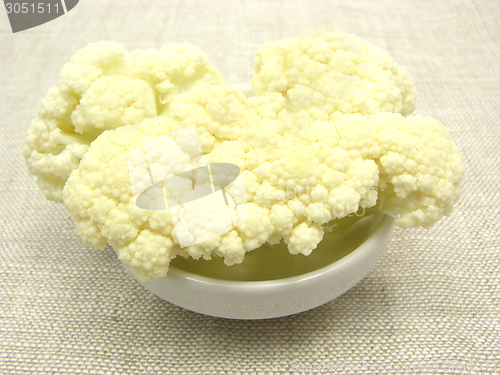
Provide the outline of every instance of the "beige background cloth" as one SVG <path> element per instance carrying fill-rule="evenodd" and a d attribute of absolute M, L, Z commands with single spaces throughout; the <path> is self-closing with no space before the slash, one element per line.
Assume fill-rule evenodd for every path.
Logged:
<path fill-rule="evenodd" d="M 140 1 L 82 0 L 71 12 L 47 24 L 12 35 L 5 10 L 0 5 L 0 261 L 0 372 L 8 374 L 37 373 L 42 374 L 215 374 L 292 373 L 300 364 L 299 374 L 326 361 L 331 373 L 375 373 L 375 367 L 361 369 L 361 362 L 386 366 L 393 365 L 393 373 L 435 373 L 444 369 L 447 360 L 461 363 L 461 373 L 500 373 L 500 206 L 499 202 L 500 82 L 500 1 L 295 1 Z M 75 51 L 90 42 L 106 39 L 122 42 L 128 49 L 158 47 L 167 42 L 192 42 L 202 48 L 230 83 L 250 82 L 253 72 L 253 53 L 262 43 L 289 36 L 334 29 L 349 31 L 388 50 L 401 65 L 406 66 L 419 92 L 417 113 L 432 116 L 443 122 L 465 157 L 466 175 L 463 185 L 463 197 L 452 214 L 430 229 L 396 230 L 382 259 L 366 278 L 343 296 L 314 310 L 284 318 L 261 321 L 226 320 L 195 314 L 165 302 L 148 293 L 125 273 L 113 253 L 85 248 L 75 233 L 73 221 L 62 205 L 45 201 L 25 167 L 20 151 L 25 132 L 44 93 L 55 84 L 59 71 Z M 331 364 L 352 363 L 346 371 Z"/>

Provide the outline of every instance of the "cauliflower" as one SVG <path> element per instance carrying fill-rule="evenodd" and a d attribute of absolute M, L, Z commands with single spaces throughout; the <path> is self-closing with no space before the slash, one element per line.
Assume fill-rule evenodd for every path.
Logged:
<path fill-rule="evenodd" d="M 256 94 L 260 95 L 270 92 L 279 92 L 288 100 L 287 108 L 292 111 L 306 110 L 312 118 L 319 120 L 330 120 L 347 113 L 374 114 L 378 112 L 393 112 L 405 115 L 410 113 L 415 109 L 416 92 L 406 70 L 395 63 L 388 53 L 350 34 L 343 32 L 335 32 L 316 36 L 301 38 L 291 38 L 265 44 L 257 51 L 255 61 L 256 73 L 251 83 Z"/>
<path fill-rule="evenodd" d="M 396 65 L 385 52 L 346 33 L 329 33 L 315 38 L 289 39 L 264 45 L 256 54 L 256 74 L 252 83 L 257 96 L 247 97 L 237 89 L 221 82 L 217 75 L 202 70 L 196 74 L 207 82 L 163 84 L 154 86 L 156 112 L 148 106 L 153 78 L 135 74 L 123 81 L 115 76 L 106 76 L 94 90 L 107 90 L 113 85 L 129 95 L 123 103 L 133 102 L 136 94 L 145 105 L 122 111 L 118 118 L 111 109 L 94 104 L 105 97 L 86 90 L 86 116 L 75 110 L 81 122 L 71 122 L 84 133 L 100 134 L 71 165 L 69 179 L 60 181 L 63 203 L 77 222 L 77 231 L 85 245 L 100 248 L 110 245 L 141 280 L 150 280 L 165 276 L 171 260 L 178 256 L 209 259 L 213 256 L 223 257 L 226 265 L 241 263 L 246 253 L 266 244 L 286 243 L 291 254 L 310 255 L 336 222 L 363 208 L 375 207 L 392 216 L 401 227 L 429 226 L 449 214 L 460 196 L 459 183 L 464 173 L 461 155 L 441 123 L 431 118 L 419 116 L 403 117 L 414 109 L 416 93 L 404 69 Z M 137 66 L 154 65 L 156 54 L 151 51 Z M 158 78 L 162 73 L 151 68 L 143 69 Z M 53 159 L 50 168 L 56 168 L 58 160 Z M 85 116 L 96 119 L 86 123 Z"/>
<path fill-rule="evenodd" d="M 167 107 L 170 100 L 180 92 L 188 91 L 192 86 L 204 82 L 221 83 L 222 79 L 218 70 L 211 66 L 206 55 L 197 47 L 189 44 L 168 44 L 157 50 L 139 50 L 128 53 L 122 45 L 114 42 L 100 42 L 90 44 L 76 53 L 61 71 L 57 85 L 49 90 L 37 110 L 38 117 L 32 121 L 25 140 L 23 152 L 30 173 L 36 176 L 39 188 L 47 199 L 62 202 L 62 188 L 70 174 L 78 165 L 89 144 L 104 131 L 126 125 L 139 123 L 146 118 L 156 117 Z"/>

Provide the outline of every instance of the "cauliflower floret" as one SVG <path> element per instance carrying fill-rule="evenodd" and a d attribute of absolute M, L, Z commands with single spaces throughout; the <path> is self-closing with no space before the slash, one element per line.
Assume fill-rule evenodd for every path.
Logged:
<path fill-rule="evenodd" d="M 62 189 L 72 170 L 76 168 L 91 142 L 104 131 L 126 125 L 139 123 L 146 118 L 153 118 L 163 111 L 164 104 L 176 95 L 204 82 L 222 83 L 221 74 L 211 65 L 207 57 L 198 47 L 187 44 L 163 46 L 160 50 L 139 50 L 128 53 L 121 44 L 112 42 L 99 42 L 90 44 L 78 51 L 62 69 L 56 86 L 50 89 L 38 107 L 37 118 L 32 121 L 25 140 L 23 152 L 30 173 L 36 176 L 39 187 L 46 198 L 55 201 L 62 201 Z"/>
<path fill-rule="evenodd" d="M 154 232 L 150 230 L 146 229 L 139 232 L 135 241 L 129 243 L 125 246 L 114 246 L 115 250 L 118 254 L 119 259 L 125 263 L 129 264 L 131 271 L 141 279 L 148 280 L 146 279 L 158 278 L 166 276 L 171 259 L 175 256 L 175 252 L 172 250 L 175 246 L 171 238 Z"/>
<path fill-rule="evenodd" d="M 254 63 L 256 73 L 252 81 L 252 85 L 256 94 L 261 95 L 270 92 L 280 93 L 287 98 L 287 108 L 291 111 L 307 111 L 310 116 L 316 120 L 331 120 L 343 114 L 356 113 L 367 115 L 379 112 L 394 112 L 406 115 L 414 110 L 416 99 L 416 92 L 406 70 L 395 63 L 388 53 L 373 45 L 345 32 L 332 32 L 317 36 L 298 38 L 291 38 L 265 44 L 257 51 Z"/>
<path fill-rule="evenodd" d="M 77 133 L 83 134 L 94 131 L 98 129 L 108 130 L 129 124 L 135 124 L 146 118 L 156 117 L 157 113 L 155 97 L 155 93 L 153 89 L 147 82 L 137 79 L 131 79 L 119 76 L 105 76 L 99 78 L 90 85 L 87 91 L 84 92 L 80 100 L 80 104 L 76 108 L 71 115 L 71 119 Z"/>
<path fill-rule="evenodd" d="M 217 84 L 204 83 L 197 86 L 191 90 L 175 97 L 163 109 L 161 116 L 174 119 L 178 122 L 178 127 L 181 128 L 193 125 L 193 119 L 195 119 L 203 150 L 206 153 L 210 152 L 221 145 L 225 140 L 232 141 L 237 141 L 242 131 L 242 121 L 241 114 L 246 110 L 245 101 L 245 96 L 239 91 L 230 87 L 223 87 Z"/>
<path fill-rule="evenodd" d="M 312 250 L 314 250 L 322 239 L 323 239 L 324 231 L 322 226 L 316 224 L 316 225 L 309 226 L 305 223 L 301 223 L 301 224 L 295 227 L 292 232 L 289 236 L 285 236 L 285 242 L 288 246 L 289 252 L 292 254 L 296 254 L 300 253 L 307 256 L 311 254 Z"/>
<path fill-rule="evenodd" d="M 399 217 L 395 223 L 401 227 L 430 226 L 452 211 L 453 206 L 457 203 L 460 197 L 460 190 L 459 183 L 465 174 L 461 154 L 455 145 L 450 141 L 447 131 L 439 121 L 428 117 L 417 116 L 405 118 L 400 115 L 387 113 L 372 115 L 372 120 L 377 124 L 380 149 L 379 169 L 381 178 L 380 191 L 385 194 L 384 209 L 388 212 L 395 212 Z"/>
<path fill-rule="evenodd" d="M 163 45 L 159 50 L 152 49 L 132 51 L 130 54 L 131 58 L 130 75 L 150 83 L 155 90 L 159 95 L 158 99 L 161 105 L 166 104 L 178 94 L 188 91 L 197 85 L 205 83 L 222 83 L 222 77 L 219 71 L 210 62 L 206 54 L 201 51 L 198 47 L 188 43 L 176 44 L 171 43 Z"/>

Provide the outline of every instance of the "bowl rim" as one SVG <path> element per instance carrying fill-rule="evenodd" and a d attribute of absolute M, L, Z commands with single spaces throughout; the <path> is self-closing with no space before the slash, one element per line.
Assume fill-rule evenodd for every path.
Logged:
<path fill-rule="evenodd" d="M 278 287 L 293 284 L 307 280 L 317 278 L 335 271 L 342 272 L 363 260 L 367 254 L 373 252 L 387 233 L 390 232 L 394 225 L 394 218 L 381 213 L 383 217 L 372 233 L 362 244 L 345 256 L 325 266 L 303 274 L 290 277 L 273 280 L 249 281 L 234 280 L 216 279 L 196 274 L 173 267 L 170 267 L 167 278 L 174 278 L 180 281 L 181 280 L 220 287 L 242 288 L 268 288 L 271 286 Z"/>

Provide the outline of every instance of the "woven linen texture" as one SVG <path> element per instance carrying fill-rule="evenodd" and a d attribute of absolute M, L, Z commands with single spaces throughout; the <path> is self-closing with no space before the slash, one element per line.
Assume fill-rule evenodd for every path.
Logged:
<path fill-rule="evenodd" d="M 469 373 L 481 373 L 476 366 L 490 362 L 489 373 L 500 373 L 500 205 L 499 200 L 500 80 L 500 3 L 496 1 L 275 1 L 81 1 L 69 14 L 36 28 L 12 34 L 6 12 L 0 6 L 0 339 L 0 372 L 6 374 L 292 374 L 295 365 L 317 365 L 321 363 L 382 363 L 412 374 L 409 364 L 427 366 L 419 373 L 437 373 L 429 364 L 456 360 L 466 362 Z M 463 197 L 452 214 L 430 229 L 396 230 L 382 259 L 366 278 L 343 296 L 314 310 L 284 318 L 261 321 L 242 321 L 219 319 L 190 312 L 155 298 L 127 276 L 112 252 L 84 248 L 75 233 L 73 221 L 62 205 L 45 201 L 25 167 L 21 154 L 21 144 L 36 108 L 46 91 L 55 84 L 59 71 L 75 51 L 90 42 L 106 39 L 122 42 L 128 49 L 158 47 L 167 42 L 192 42 L 202 48 L 231 84 L 249 82 L 253 74 L 253 53 L 263 42 L 325 30 L 345 30 L 381 46 L 408 70 L 419 92 L 417 113 L 432 116 L 443 122 L 465 157 L 466 176 L 463 182 Z M 371 373 L 354 368 L 338 371 L 332 367 L 330 373 Z"/>

